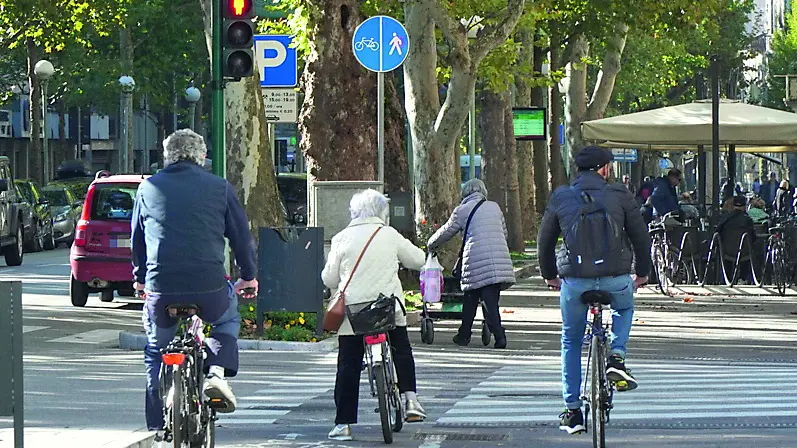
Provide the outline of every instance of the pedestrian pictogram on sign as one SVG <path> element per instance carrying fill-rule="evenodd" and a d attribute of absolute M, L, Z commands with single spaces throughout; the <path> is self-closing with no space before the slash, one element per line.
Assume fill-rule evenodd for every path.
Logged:
<path fill-rule="evenodd" d="M 399 67 L 406 58 L 410 43 L 407 32 L 403 25 L 394 18 L 386 16 L 376 16 L 368 19 L 359 25 L 354 34 L 352 42 L 352 46 L 356 59 L 367 69 L 376 72 L 389 72 Z"/>

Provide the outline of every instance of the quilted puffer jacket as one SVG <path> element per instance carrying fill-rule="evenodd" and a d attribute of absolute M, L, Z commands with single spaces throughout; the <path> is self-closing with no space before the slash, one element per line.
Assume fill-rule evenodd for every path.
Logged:
<path fill-rule="evenodd" d="M 382 227 L 366 251 L 345 293 L 345 304 L 349 305 L 374 301 L 381 294 L 388 296 L 393 295 L 403 301 L 403 289 L 398 275 L 399 263 L 410 270 L 420 270 L 425 263 L 425 253 L 397 232 L 394 228 L 386 226 L 384 221 L 378 218 L 353 219 L 349 226 L 333 237 L 331 247 L 322 276 L 323 283 L 334 292 L 344 287 L 365 244 L 378 227 Z M 406 317 L 397 300 L 396 305 L 396 326 L 407 326 Z M 346 317 L 338 332 L 339 335 L 354 335 L 349 321 Z"/>
<path fill-rule="evenodd" d="M 461 284 L 462 291 L 473 290 L 495 284 L 502 284 L 505 289 L 515 283 L 514 271 L 507 244 L 507 232 L 502 211 L 497 203 L 487 200 L 475 213 L 465 238 Z M 474 193 L 465 198 L 455 209 L 449 219 L 429 240 L 427 245 L 432 251 L 452 239 L 458 232 L 464 232 L 470 212 L 485 197 L 479 193 Z"/>

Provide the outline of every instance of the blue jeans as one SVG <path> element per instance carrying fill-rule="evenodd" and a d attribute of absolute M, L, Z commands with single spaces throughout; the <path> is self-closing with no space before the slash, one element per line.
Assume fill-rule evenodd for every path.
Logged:
<path fill-rule="evenodd" d="M 561 346 L 563 396 L 568 409 L 578 409 L 583 406 L 580 397 L 581 379 L 581 360 L 582 344 L 586 329 L 588 306 L 581 302 L 580 297 L 585 291 L 594 290 L 606 291 L 612 294 L 612 332 L 610 336 L 612 353 L 625 357 L 626 347 L 632 324 L 634 307 L 633 298 L 633 281 L 630 274 L 616 277 L 584 278 L 563 278 L 560 297 L 560 305 L 562 316 L 562 348 Z"/>
<path fill-rule="evenodd" d="M 201 318 L 212 325 L 210 335 L 205 341 L 207 356 L 205 363 L 205 371 L 212 365 L 225 367 L 225 375 L 231 377 L 236 375 L 238 370 L 238 357 L 237 340 L 240 328 L 240 316 L 238 310 L 238 300 L 231 283 L 226 288 L 212 293 L 185 295 L 163 295 L 148 293 L 142 319 L 147 338 L 144 355 L 147 377 L 146 402 L 145 409 L 148 430 L 158 430 L 164 427 L 162 400 L 159 391 L 159 376 L 161 365 L 161 349 L 165 348 L 174 338 L 177 328 L 177 320 L 170 317 L 166 310 L 167 305 L 179 303 L 190 303 L 199 305 Z"/>

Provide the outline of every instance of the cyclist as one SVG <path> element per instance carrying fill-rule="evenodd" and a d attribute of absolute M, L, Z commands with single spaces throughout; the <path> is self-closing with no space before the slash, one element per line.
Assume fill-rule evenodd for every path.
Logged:
<path fill-rule="evenodd" d="M 560 290 L 560 305 L 562 316 L 562 349 L 563 393 L 566 409 L 561 415 L 560 429 L 572 434 L 585 430 L 580 398 L 582 341 L 585 333 L 587 306 L 580 301 L 581 294 L 589 290 L 601 290 L 611 293 L 613 314 L 611 353 L 607 368 L 607 377 L 618 385 L 618 390 L 636 389 L 637 383 L 626 367 L 624 361 L 633 315 L 633 293 L 635 288 L 645 283 L 651 266 L 650 252 L 651 240 L 636 201 L 623 185 L 606 183 L 611 175 L 612 152 L 598 147 L 586 147 L 577 154 L 575 160 L 579 173 L 571 185 L 561 187 L 553 193 L 542 221 L 538 237 L 538 254 L 541 274 L 551 288 Z M 589 224 L 580 214 L 591 206 L 594 211 L 597 205 L 599 212 L 592 228 L 605 224 L 618 230 L 612 233 L 613 241 L 606 241 L 604 247 L 611 248 L 601 259 L 582 264 L 581 253 L 594 253 L 596 237 L 603 239 L 609 236 L 589 234 Z M 557 240 L 564 231 L 564 244 L 555 256 Z M 633 258 L 635 258 L 635 276 L 631 275 Z"/>
<path fill-rule="evenodd" d="M 176 320 L 168 315 L 166 308 L 169 304 L 188 303 L 199 305 L 201 319 L 211 323 L 211 333 L 206 342 L 208 349 L 206 380 L 203 393 L 209 398 L 221 398 L 224 405 L 218 412 L 234 412 L 237 402 L 224 377 L 236 376 L 238 368 L 237 338 L 240 324 L 236 293 L 252 298 L 254 294 L 242 292 L 249 287 L 257 291 L 256 268 L 256 253 L 247 218 L 233 188 L 227 181 L 204 170 L 203 165 L 207 149 L 202 137 L 190 130 L 184 129 L 171 134 L 164 142 L 164 169 L 141 183 L 137 194 L 132 220 L 132 241 L 134 288 L 146 292 L 143 321 L 147 336 L 145 362 L 147 374 L 146 419 L 149 430 L 158 431 L 164 429 L 163 406 L 158 387 L 161 362 L 160 350 L 172 340 L 176 332 Z M 229 241 L 242 275 L 233 287 L 226 279 L 225 260 L 225 236 Z"/>

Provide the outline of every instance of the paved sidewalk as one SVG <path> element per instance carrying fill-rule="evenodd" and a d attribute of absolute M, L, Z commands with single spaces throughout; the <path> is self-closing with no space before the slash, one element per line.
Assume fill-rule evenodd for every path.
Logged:
<path fill-rule="evenodd" d="M 25 433 L 24 446 L 36 448 L 52 447 L 65 448 L 151 448 L 155 434 L 147 431 L 143 428 L 137 431 L 85 428 L 75 427 L 63 428 L 27 427 Z M 14 431 L 10 428 L 1 428 L 0 433 L 0 448 L 12 448 L 14 444 Z M 6 426 L 7 419 L 0 420 L 0 425 Z"/>

